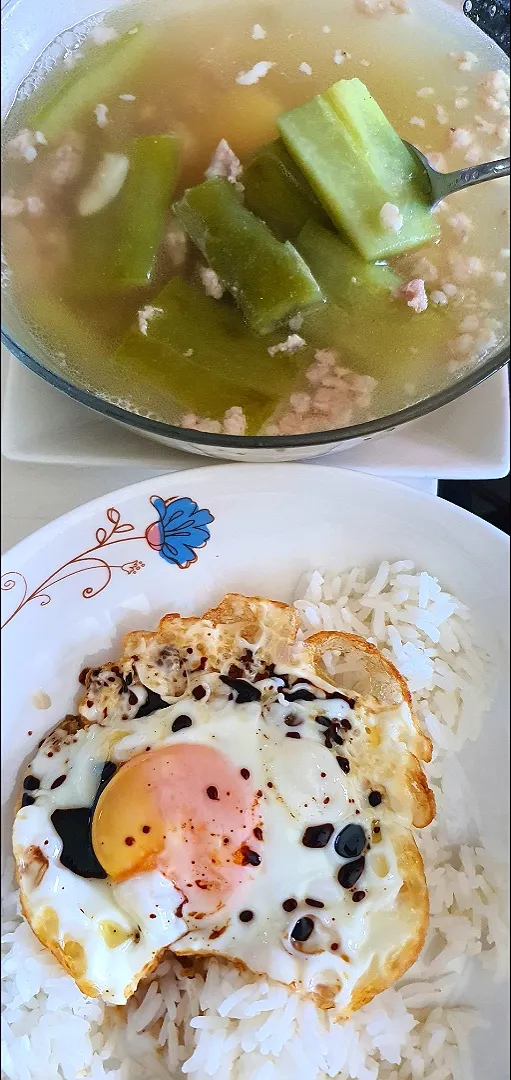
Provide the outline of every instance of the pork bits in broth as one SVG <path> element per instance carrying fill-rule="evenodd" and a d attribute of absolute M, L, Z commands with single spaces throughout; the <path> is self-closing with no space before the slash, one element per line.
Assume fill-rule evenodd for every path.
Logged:
<path fill-rule="evenodd" d="M 127 6 L 93 26 L 74 51 L 65 53 L 30 95 L 20 92 L 6 122 L 2 211 L 9 294 L 22 322 L 46 350 L 46 364 L 76 385 L 140 414 L 193 429 L 225 434 L 293 434 L 341 427 L 396 411 L 448 385 L 504 341 L 508 330 L 505 299 L 509 254 L 506 180 L 459 194 L 430 214 L 423 182 L 394 133 L 416 144 L 441 171 L 504 156 L 509 135 L 509 77 L 484 41 L 473 53 L 474 30 L 455 16 L 417 1 L 409 11 L 405 0 L 322 0 L 312 6 L 307 0 L 240 0 L 236 3 L 204 3 L 178 14 L 172 2 Z"/>

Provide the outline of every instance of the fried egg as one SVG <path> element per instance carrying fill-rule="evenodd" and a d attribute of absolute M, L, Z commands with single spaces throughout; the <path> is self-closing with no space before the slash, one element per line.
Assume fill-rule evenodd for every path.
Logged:
<path fill-rule="evenodd" d="M 435 805 L 419 761 L 431 756 L 431 745 L 418 728 L 405 682 L 373 646 L 349 634 L 319 634 L 304 643 L 296 642 L 297 615 L 290 607 L 255 598 L 230 596 L 200 620 L 166 616 L 155 633 L 129 633 L 121 660 L 81 673 L 85 691 L 77 717 L 69 717 L 42 743 L 24 779 L 21 805 L 14 822 L 14 847 L 23 911 L 34 931 L 87 994 L 123 1005 L 168 948 L 179 957 L 217 956 L 295 989 L 343 1018 L 399 978 L 420 953 L 428 924 L 428 898 L 422 863 L 410 829 L 430 823 Z"/>

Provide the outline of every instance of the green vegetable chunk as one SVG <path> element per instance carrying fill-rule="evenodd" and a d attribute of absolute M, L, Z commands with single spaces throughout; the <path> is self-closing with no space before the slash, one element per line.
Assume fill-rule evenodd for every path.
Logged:
<path fill-rule="evenodd" d="M 311 362 L 311 351 L 305 349 L 295 354 L 270 358 L 267 341 L 249 330 L 235 306 L 206 297 L 201 290 L 179 278 L 173 278 L 152 303 L 157 312 L 148 324 L 147 335 L 131 329 L 116 354 L 116 360 L 160 382 L 162 394 L 168 393 L 185 408 L 217 420 L 222 420 L 225 411 L 233 406 L 240 406 L 246 415 L 250 432 L 255 434 L 274 410 L 281 397 L 291 392 L 304 365 Z"/>
<path fill-rule="evenodd" d="M 429 208 L 423 172 L 417 161 L 406 148 L 363 83 L 356 79 L 337 83 L 327 91 L 279 118 L 278 126 L 284 142 L 334 223 L 368 261 L 375 261 L 413 249 L 438 238 L 439 228 Z M 397 207 L 404 221 L 399 231 L 386 230 L 379 215 L 387 202 Z"/>
<path fill-rule="evenodd" d="M 259 333 L 267 333 L 291 315 L 323 300 L 320 289 L 302 258 L 289 242 L 283 244 L 275 238 L 266 225 L 245 207 L 233 185 L 223 179 L 215 178 L 186 191 L 184 197 L 174 207 L 176 215 L 212 268 L 235 298 L 250 326 Z"/>
<path fill-rule="evenodd" d="M 440 344 L 446 332 L 442 313 L 431 308 L 419 315 L 409 309 L 404 301 L 393 297 L 393 290 L 401 284 L 400 277 L 388 266 L 368 263 L 338 236 L 310 221 L 297 238 L 296 245 L 316 276 L 328 301 L 321 310 L 306 315 L 300 332 L 313 347 L 338 349 L 340 356 L 360 371 L 380 377 L 384 369 L 399 376 L 404 365 L 409 364 L 413 356 L 425 353 Z"/>
<path fill-rule="evenodd" d="M 120 194 L 118 229 L 120 240 L 115 266 L 115 278 L 121 287 L 145 286 L 150 282 L 164 231 L 166 219 L 177 181 L 179 166 L 179 140 L 173 135 L 139 137 L 135 142 L 127 178 Z"/>
<path fill-rule="evenodd" d="M 167 396 L 176 406 L 176 413 L 179 408 L 221 422 L 227 410 L 237 404 L 243 409 L 247 422 L 247 434 L 256 434 L 274 410 L 274 404 L 271 399 L 255 391 L 238 389 L 235 384 L 209 372 L 204 372 L 199 361 L 175 353 L 170 347 L 161 344 L 148 337 L 141 340 L 141 335 L 132 330 L 127 336 L 114 356 L 123 367 L 125 377 L 131 377 L 142 390 L 148 388 L 152 393 L 156 387 L 163 400 Z"/>
<path fill-rule="evenodd" d="M 244 198 L 245 204 L 254 214 L 265 222 L 277 238 L 282 241 L 295 240 L 302 227 L 312 218 L 328 228 L 329 218 L 302 173 L 289 154 L 281 140 L 277 140 L 259 149 L 243 172 Z"/>
<path fill-rule="evenodd" d="M 321 280 L 323 290 L 328 298 L 348 310 L 370 309 L 376 300 L 383 299 L 388 306 L 392 296 L 392 290 L 400 285 L 401 280 L 396 272 L 386 264 L 376 264 L 368 263 L 336 234 L 323 228 L 315 222 L 310 221 L 302 229 L 296 241 L 296 246 L 304 258 Z"/>
<path fill-rule="evenodd" d="M 177 181 L 179 162 L 179 145 L 177 137 L 173 135 L 138 137 L 127 150 L 130 163 L 126 179 L 118 195 L 101 211 L 88 217 L 78 217 L 75 226 L 75 250 L 76 278 L 80 288 L 89 293 L 97 293 L 104 289 L 117 290 L 146 287 L 152 280 L 169 210 Z"/>
<path fill-rule="evenodd" d="M 81 62 L 74 68 L 62 75 L 59 88 L 55 94 L 55 82 L 51 79 L 49 89 L 43 88 L 37 106 L 30 116 L 30 125 L 33 130 L 41 131 L 50 143 L 56 140 L 71 127 L 83 114 L 94 109 L 108 95 L 113 92 L 127 75 L 133 75 L 152 45 L 152 37 L 146 29 L 136 28 L 137 33 L 129 32 L 118 39 L 101 46 L 92 47 Z"/>

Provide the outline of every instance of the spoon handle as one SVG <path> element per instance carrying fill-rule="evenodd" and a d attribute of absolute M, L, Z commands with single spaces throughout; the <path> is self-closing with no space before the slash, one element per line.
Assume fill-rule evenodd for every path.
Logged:
<path fill-rule="evenodd" d="M 481 183 L 510 175 L 510 157 L 478 165 L 443 175 L 441 183 L 437 185 L 440 190 L 436 191 L 437 201 L 464 189 Z"/>

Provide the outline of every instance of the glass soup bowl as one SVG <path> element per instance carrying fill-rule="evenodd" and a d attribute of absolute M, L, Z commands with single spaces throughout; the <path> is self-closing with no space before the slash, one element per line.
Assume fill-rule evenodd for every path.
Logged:
<path fill-rule="evenodd" d="M 380 435 L 435 410 L 461 396 L 503 366 L 509 358 L 509 339 L 461 374 L 452 376 L 452 382 L 423 396 L 421 400 L 388 415 L 337 429 L 317 431 L 304 434 L 267 436 L 233 436 L 200 432 L 152 419 L 106 400 L 78 380 L 72 381 L 45 346 L 24 322 L 10 299 L 7 270 L 3 292 L 2 341 L 9 351 L 28 368 L 59 390 L 90 408 L 156 441 L 201 455 L 228 460 L 259 461 L 284 461 L 312 458 L 337 450 L 351 448 L 363 440 Z M 60 49 L 60 54 L 77 42 L 73 31 L 64 32 L 70 27 L 76 28 L 93 14 L 91 0 L 20 0 L 6 0 L 2 5 L 2 118 L 8 113 L 18 88 L 49 43 L 58 37 L 59 43 L 52 51 Z M 417 9 L 424 8 L 446 36 L 446 55 L 454 40 L 459 48 L 485 54 L 489 66 L 509 69 L 505 54 L 459 11 L 447 6 L 442 0 L 412 0 Z M 160 0 L 172 13 L 213 3 L 215 0 Z M 101 4 L 101 11 L 118 10 L 124 6 L 122 0 Z M 420 110 L 420 104 L 411 100 L 410 111 Z M 267 0 L 266 10 L 272 7 L 273 0 Z M 339 69 L 334 67 L 332 81 L 337 76 Z M 413 127 L 408 137 L 413 141 Z"/>

